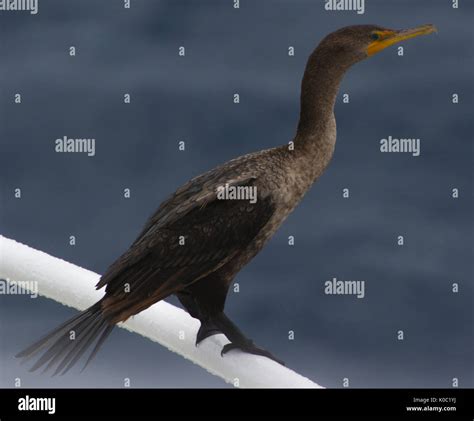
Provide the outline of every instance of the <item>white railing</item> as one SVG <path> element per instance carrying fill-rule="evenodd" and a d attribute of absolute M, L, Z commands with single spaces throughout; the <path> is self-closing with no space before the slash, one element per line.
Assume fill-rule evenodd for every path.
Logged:
<path fill-rule="evenodd" d="M 155 341 L 205 369 L 212 374 L 218 376 L 237 387 L 246 388 L 319 388 L 322 387 L 307 378 L 266 358 L 234 351 L 221 357 L 220 353 L 222 348 L 229 341 L 221 333 L 205 340 L 196 348 L 195 337 L 200 324 L 183 310 L 163 301 L 138 314 L 119 326 Z M 104 291 L 96 291 L 95 286 L 100 276 L 93 272 L 29 247 L 0 235 L 0 278 L 10 282 L 29 284 L 33 282 L 37 285 L 39 294 L 63 304 L 81 310 L 85 309 L 102 297 Z M 58 319 L 58 324 L 64 321 Z"/>

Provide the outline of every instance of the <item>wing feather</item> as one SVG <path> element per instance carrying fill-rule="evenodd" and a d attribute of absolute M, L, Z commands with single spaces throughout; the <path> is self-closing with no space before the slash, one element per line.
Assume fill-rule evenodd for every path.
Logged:
<path fill-rule="evenodd" d="M 229 180 L 222 177 L 210 183 L 202 183 L 200 190 L 193 180 L 164 203 L 150 219 L 139 236 L 128 250 L 110 266 L 97 285 L 97 289 L 106 286 L 106 296 L 103 301 L 104 314 L 111 320 L 116 321 L 124 320 L 163 298 L 181 290 L 221 267 L 247 247 L 268 221 L 274 212 L 274 208 L 271 197 L 259 197 L 253 204 L 246 200 L 220 200 L 217 195 L 218 187 L 227 184 L 234 186 L 254 186 L 255 176 L 242 175 Z"/>

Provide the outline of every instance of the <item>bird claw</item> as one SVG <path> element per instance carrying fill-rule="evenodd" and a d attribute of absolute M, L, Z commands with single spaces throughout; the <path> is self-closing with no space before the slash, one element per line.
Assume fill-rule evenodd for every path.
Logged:
<path fill-rule="evenodd" d="M 197 346 L 205 339 L 213 335 L 215 335 L 221 333 L 221 331 L 213 325 L 203 324 L 201 324 L 201 326 L 198 331 L 195 344 Z"/>
<path fill-rule="evenodd" d="M 263 356 L 268 358 L 284 366 L 286 364 L 281 360 L 277 358 L 272 354 L 268 351 L 258 347 L 251 341 L 241 344 L 237 343 L 229 343 L 224 346 L 221 351 L 222 358 L 225 354 L 234 349 L 239 349 L 243 352 L 246 352 L 251 354 Z"/>
<path fill-rule="evenodd" d="M 233 343 L 229 343 L 225 345 L 224 345 L 221 351 L 221 355 L 222 357 L 231 350 L 234 349 L 239 349 L 243 350 L 239 346 Z"/>

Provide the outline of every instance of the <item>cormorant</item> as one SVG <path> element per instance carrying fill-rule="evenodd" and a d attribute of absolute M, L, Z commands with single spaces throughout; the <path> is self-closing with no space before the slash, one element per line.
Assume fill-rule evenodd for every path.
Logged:
<path fill-rule="evenodd" d="M 32 371 L 46 364 L 45 370 L 56 366 L 54 374 L 67 372 L 91 345 L 95 344 L 86 363 L 86 367 L 117 322 L 124 321 L 170 295 L 175 294 L 191 316 L 200 320 L 201 326 L 197 334 L 196 344 L 209 336 L 221 332 L 231 341 L 222 349 L 222 355 L 234 348 L 271 358 L 279 362 L 271 353 L 258 347 L 242 333 L 223 311 L 229 286 L 238 272 L 261 250 L 327 166 L 333 154 L 336 138 L 334 107 L 339 85 L 346 71 L 356 63 L 399 41 L 434 32 L 435 28 L 432 24 L 401 31 L 371 25 L 359 25 L 342 28 L 326 36 L 309 57 L 301 85 L 300 117 L 292 147 L 285 145 L 241 156 L 192 179 L 161 204 L 128 250 L 106 270 L 96 287 L 105 287 L 105 295 L 98 302 L 60 326 L 43 338 L 18 354 L 17 357 L 30 357 L 44 349 L 43 354 L 33 366 Z M 250 201 L 235 194 L 235 200 L 219 197 L 223 190 L 243 192 L 253 188 L 256 193 L 256 200 Z M 75 340 L 70 340 L 70 331 L 75 331 Z"/>

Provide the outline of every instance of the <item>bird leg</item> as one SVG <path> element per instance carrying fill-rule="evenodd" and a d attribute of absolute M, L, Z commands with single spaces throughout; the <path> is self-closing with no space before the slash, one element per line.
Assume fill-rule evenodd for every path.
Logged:
<path fill-rule="evenodd" d="M 285 365 L 284 362 L 274 356 L 267 350 L 257 347 L 253 342 L 253 341 L 246 337 L 240 330 L 223 312 L 212 318 L 214 324 L 220 332 L 224 333 L 231 342 L 223 347 L 221 354 L 222 356 L 233 349 L 239 349 L 244 352 L 250 353 L 256 355 L 264 356 L 273 360 L 282 365 Z"/>
<path fill-rule="evenodd" d="M 222 333 L 208 316 L 205 316 L 201 310 L 193 295 L 186 291 L 182 291 L 177 294 L 178 298 L 185 308 L 192 317 L 200 320 L 201 324 L 196 337 L 196 346 L 205 339 L 210 336 L 217 334 Z"/>
<path fill-rule="evenodd" d="M 213 321 L 209 319 L 204 319 L 206 320 L 201 320 L 201 325 L 198 331 L 196 339 L 196 346 L 203 340 L 210 336 L 217 334 L 222 333 L 219 329 L 213 322 Z"/>

